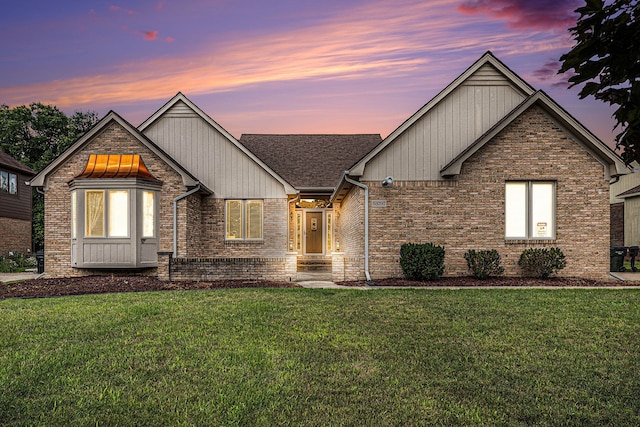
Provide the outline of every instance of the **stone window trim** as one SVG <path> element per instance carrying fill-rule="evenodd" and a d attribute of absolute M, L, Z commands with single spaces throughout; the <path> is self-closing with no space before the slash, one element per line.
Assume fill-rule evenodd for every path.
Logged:
<path fill-rule="evenodd" d="M 504 233 L 505 243 L 512 244 L 528 244 L 535 243 L 550 244 L 556 242 L 557 236 L 557 222 L 556 218 L 557 202 L 557 181 L 553 180 L 509 180 L 505 181 L 505 208 Z M 513 184 L 520 186 L 524 186 L 524 195 L 523 200 L 517 200 L 518 204 L 516 204 L 524 214 L 524 218 L 521 216 L 516 217 L 516 222 L 523 222 L 524 232 L 517 235 L 513 234 L 509 235 L 508 225 L 510 208 L 508 205 L 508 187 Z M 541 189 L 546 186 L 551 186 L 548 198 L 543 194 L 542 202 L 534 200 L 535 195 L 534 187 Z M 536 215 L 540 215 L 540 206 L 544 212 L 547 204 L 548 207 L 545 220 L 541 222 L 537 222 Z"/>
<path fill-rule="evenodd" d="M 227 198 L 224 204 L 224 228 L 225 244 L 262 244 L 264 241 L 264 199 L 249 199 Z M 257 223 L 252 224 L 250 211 L 251 207 L 256 205 L 259 202 L 259 219 Z M 236 204 L 236 210 L 238 203 L 240 206 L 239 212 L 234 212 L 230 204 Z M 259 232 L 259 237 L 250 237 L 250 235 Z M 236 222 L 233 225 L 231 221 Z M 251 212 L 255 215 L 255 211 Z M 255 228 L 259 225 L 259 229 Z"/>

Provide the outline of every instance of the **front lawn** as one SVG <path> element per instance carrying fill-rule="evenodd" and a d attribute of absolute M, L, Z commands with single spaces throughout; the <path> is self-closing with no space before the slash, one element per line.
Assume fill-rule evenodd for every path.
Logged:
<path fill-rule="evenodd" d="M 544 290 L 378 290 L 239 289 L 110 294 L 38 299 L 0 300 L 0 425 L 446 425 L 640 425 L 640 290 L 576 289 Z"/>

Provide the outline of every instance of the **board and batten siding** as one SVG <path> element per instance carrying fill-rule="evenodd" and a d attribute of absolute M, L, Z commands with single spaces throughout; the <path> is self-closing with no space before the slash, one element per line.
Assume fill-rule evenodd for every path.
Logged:
<path fill-rule="evenodd" d="M 202 181 L 204 185 L 213 190 L 215 198 L 282 198 L 287 196 L 283 185 L 190 108 L 182 102 L 178 102 L 151 126 L 144 130 L 145 135 L 157 144 L 174 159 Z"/>
<path fill-rule="evenodd" d="M 526 95 L 516 88 L 500 73 L 491 65 L 485 64 L 399 136 L 367 164 L 362 181 L 378 181 L 390 175 L 396 180 L 407 181 L 424 181 L 441 180 L 440 170 L 524 100 Z"/>

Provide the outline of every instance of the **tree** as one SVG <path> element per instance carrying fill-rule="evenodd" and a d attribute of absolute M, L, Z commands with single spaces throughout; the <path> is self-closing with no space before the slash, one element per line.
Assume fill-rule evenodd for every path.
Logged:
<path fill-rule="evenodd" d="M 76 112 L 70 116 L 66 115 L 56 107 L 39 103 L 32 103 L 28 106 L 19 106 L 10 108 L 6 105 L 0 105 L 0 149 L 38 172 L 59 155 L 97 122 L 97 114 L 93 112 Z M 43 246 L 44 238 L 44 199 L 41 193 L 33 191 L 33 220 L 32 235 L 34 246 L 39 249 Z"/>
<path fill-rule="evenodd" d="M 569 52 L 561 56 L 562 65 L 559 72 L 563 73 L 572 70 L 575 74 L 569 78 L 571 87 L 585 83 L 578 95 L 582 98 L 590 96 L 617 106 L 613 116 L 616 121 L 615 129 L 620 127 L 621 132 L 616 135 L 616 147 L 622 149 L 622 156 L 627 164 L 635 160 L 640 161 L 640 21 L 640 6 L 637 0 L 616 0 L 604 2 L 603 0 L 586 0 L 586 5 L 575 10 L 580 16 L 575 27 L 569 28 L 576 43 Z"/>

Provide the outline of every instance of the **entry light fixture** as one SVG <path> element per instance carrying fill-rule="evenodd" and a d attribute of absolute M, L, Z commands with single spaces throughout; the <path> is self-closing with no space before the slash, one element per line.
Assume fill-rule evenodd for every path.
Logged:
<path fill-rule="evenodd" d="M 393 182 L 393 178 L 390 176 L 389 176 L 382 180 L 381 184 L 383 187 L 387 187 L 391 185 Z"/>

